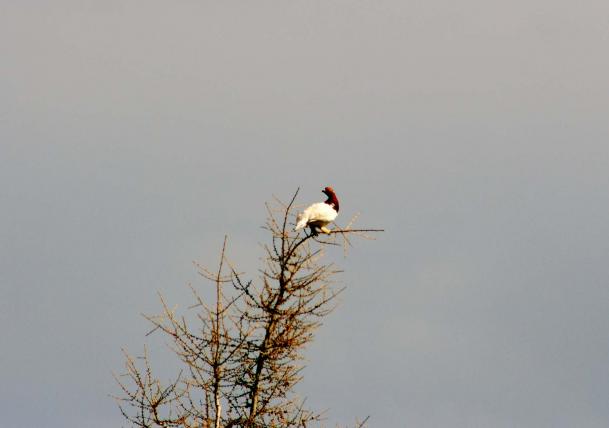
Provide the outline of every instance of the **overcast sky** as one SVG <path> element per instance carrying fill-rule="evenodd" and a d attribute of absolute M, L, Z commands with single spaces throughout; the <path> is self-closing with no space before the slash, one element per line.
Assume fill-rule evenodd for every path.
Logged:
<path fill-rule="evenodd" d="M 110 395 L 118 391 L 110 373 L 122 371 L 121 346 L 137 354 L 147 342 L 158 369 L 171 374 L 176 368 L 164 345 L 144 336 L 149 328 L 139 313 L 158 311 L 157 290 L 182 309 L 189 304 L 187 283 L 204 287 L 191 263 L 215 264 L 224 234 L 229 234 L 231 259 L 255 277 L 264 236 L 264 202 L 276 195 L 286 199 L 300 186 L 300 203 L 320 201 L 322 186 L 333 185 L 341 201 L 340 223 L 360 211 L 360 225 L 387 229 L 376 242 L 358 241 L 346 259 L 338 249 L 327 257 L 341 266 L 346 289 L 339 308 L 326 320 L 309 351 L 305 380 L 298 389 L 312 408 L 328 409 L 328 427 L 370 415 L 370 427 L 609 427 L 609 4 L 606 0 L 424 1 L 308 1 L 0 0 L 0 411 L 3 427 L 102 428 L 124 424 Z"/>

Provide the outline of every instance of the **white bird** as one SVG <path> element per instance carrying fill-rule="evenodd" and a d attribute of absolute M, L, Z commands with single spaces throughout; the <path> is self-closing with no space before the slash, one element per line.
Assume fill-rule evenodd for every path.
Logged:
<path fill-rule="evenodd" d="M 294 229 L 294 231 L 300 230 L 307 226 L 311 228 L 311 233 L 316 236 L 317 232 L 316 227 L 326 234 L 330 234 L 330 230 L 325 227 L 337 217 L 339 209 L 339 201 L 332 187 L 328 187 L 323 188 L 322 193 L 326 194 L 328 198 L 326 201 L 312 204 L 297 216 L 297 223 Z"/>

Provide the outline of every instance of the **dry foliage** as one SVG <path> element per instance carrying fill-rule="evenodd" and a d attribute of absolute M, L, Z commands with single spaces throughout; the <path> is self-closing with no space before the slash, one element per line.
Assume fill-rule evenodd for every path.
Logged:
<path fill-rule="evenodd" d="M 293 392 L 294 386 L 300 381 L 303 364 L 302 350 L 313 338 L 313 334 L 320 322 L 333 308 L 333 301 L 341 290 L 333 287 L 333 277 L 339 272 L 332 263 L 322 262 L 323 250 L 327 245 L 343 245 L 345 249 L 351 244 L 346 235 L 353 234 L 367 237 L 366 233 L 380 231 L 371 229 L 337 228 L 324 237 L 292 232 L 297 191 L 287 205 L 276 198 L 274 205 L 267 205 L 268 215 L 265 228 L 272 236 L 271 243 L 264 247 L 266 253 L 259 281 L 246 280 L 227 259 L 225 240 L 217 270 L 211 271 L 199 266 L 200 274 L 215 284 L 216 298 L 213 305 L 207 305 L 195 288 L 191 288 L 196 304 L 190 308 L 196 312 L 196 326 L 190 325 L 183 316 L 177 316 L 161 296 L 162 314 L 146 317 L 153 325 L 153 331 L 160 331 L 170 338 L 173 350 L 185 369 L 171 382 L 165 385 L 154 375 L 146 349 L 142 357 L 134 358 L 125 352 L 126 373 L 115 377 L 123 393 L 117 398 L 122 415 L 135 427 L 227 428 L 234 427 L 306 427 L 321 420 L 321 414 L 306 409 L 303 402 Z M 364 426 L 365 420 L 355 426 Z"/>

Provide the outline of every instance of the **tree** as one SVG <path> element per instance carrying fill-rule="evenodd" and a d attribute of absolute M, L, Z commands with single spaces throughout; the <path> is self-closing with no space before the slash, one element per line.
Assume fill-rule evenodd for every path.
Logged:
<path fill-rule="evenodd" d="M 271 234 L 271 243 L 264 246 L 265 256 L 259 281 L 245 280 L 228 258 L 226 237 L 221 251 L 219 265 L 214 271 L 198 266 L 200 274 L 215 284 L 215 303 L 209 306 L 195 288 L 191 287 L 195 302 L 196 326 L 171 310 L 161 295 L 162 314 L 154 316 L 145 316 L 153 325 L 153 331 L 159 331 L 170 338 L 173 350 L 184 368 L 169 384 L 164 384 L 154 375 L 146 347 L 143 356 L 135 358 L 125 352 L 126 373 L 115 377 L 122 392 L 117 398 L 123 417 L 136 427 L 228 428 L 233 427 L 259 428 L 264 427 L 305 427 L 321 419 L 321 414 L 304 408 L 304 402 L 293 393 L 293 389 L 300 379 L 303 366 L 302 353 L 322 319 L 334 309 L 334 299 L 343 290 L 333 287 L 333 279 L 340 271 L 331 263 L 323 262 L 324 248 L 343 244 L 345 249 L 350 246 L 349 233 L 369 238 L 366 232 L 381 231 L 377 229 L 352 229 L 351 225 L 333 230 L 326 237 L 292 232 L 297 191 L 287 205 L 276 198 L 272 205 L 267 204 L 267 220 L 264 228 Z"/>

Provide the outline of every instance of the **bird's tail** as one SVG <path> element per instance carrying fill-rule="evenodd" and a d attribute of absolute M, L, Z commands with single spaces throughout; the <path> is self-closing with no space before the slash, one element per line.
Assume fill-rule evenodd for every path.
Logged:
<path fill-rule="evenodd" d="M 302 214 L 304 213 L 299 213 L 297 216 L 297 223 L 294 229 L 294 231 L 297 231 L 304 228 L 307 224 L 307 218 Z"/>

